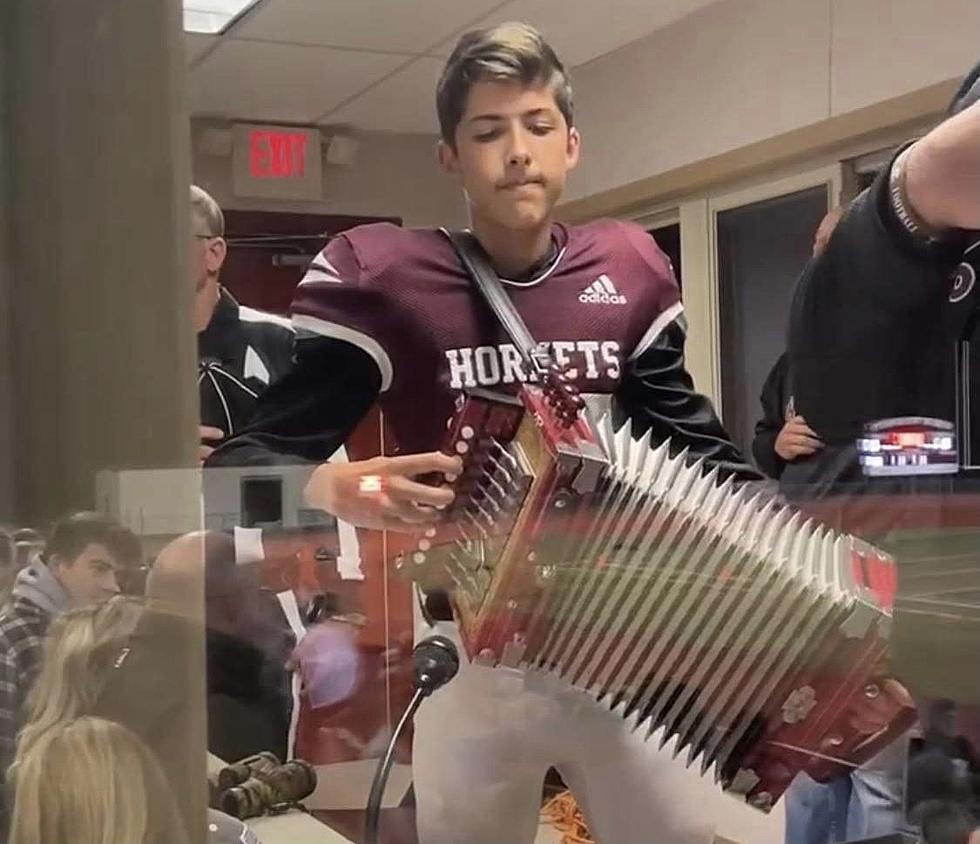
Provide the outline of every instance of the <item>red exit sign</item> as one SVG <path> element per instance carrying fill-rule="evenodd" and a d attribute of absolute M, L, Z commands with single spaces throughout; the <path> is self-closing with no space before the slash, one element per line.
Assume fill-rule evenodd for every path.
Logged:
<path fill-rule="evenodd" d="M 233 129 L 234 147 L 233 162 L 234 190 L 236 195 L 246 197 L 262 197 L 276 199 L 305 199 L 314 200 L 322 198 L 322 157 L 320 131 L 315 128 L 290 127 L 270 125 L 236 124 Z"/>
<path fill-rule="evenodd" d="M 285 179 L 306 177 L 306 155 L 308 136 L 304 131 L 280 131 L 260 129 L 252 129 L 249 134 L 249 167 L 251 175 L 257 179 Z"/>

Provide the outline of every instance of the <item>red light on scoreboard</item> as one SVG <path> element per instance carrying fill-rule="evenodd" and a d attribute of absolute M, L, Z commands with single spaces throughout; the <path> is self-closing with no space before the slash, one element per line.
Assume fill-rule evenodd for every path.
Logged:
<path fill-rule="evenodd" d="M 277 179 L 306 178 L 306 153 L 308 138 L 307 132 L 282 130 L 252 129 L 248 136 L 249 160 L 249 170 L 252 177 L 258 179 Z"/>

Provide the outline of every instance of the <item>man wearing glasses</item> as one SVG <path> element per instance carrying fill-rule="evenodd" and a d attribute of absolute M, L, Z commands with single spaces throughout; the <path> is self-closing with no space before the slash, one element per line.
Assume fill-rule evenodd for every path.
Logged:
<path fill-rule="evenodd" d="M 218 281 L 227 252 L 227 244 L 224 238 L 224 217 L 216 201 L 203 189 L 192 185 L 190 191 L 192 236 L 190 263 L 191 281 L 195 288 L 194 318 L 198 339 L 201 414 L 199 458 L 203 462 L 221 440 L 236 433 L 249 421 L 258 395 L 289 368 L 292 355 L 293 332 L 288 319 L 241 306 Z"/>

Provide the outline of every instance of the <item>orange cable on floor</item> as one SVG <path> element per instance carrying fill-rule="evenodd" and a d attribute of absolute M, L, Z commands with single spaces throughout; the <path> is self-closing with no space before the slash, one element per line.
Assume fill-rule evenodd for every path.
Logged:
<path fill-rule="evenodd" d="M 584 816 L 570 791 L 566 791 L 559 794 L 547 802 L 541 810 L 542 818 L 562 834 L 561 844 L 595 844 L 589 833 Z"/>

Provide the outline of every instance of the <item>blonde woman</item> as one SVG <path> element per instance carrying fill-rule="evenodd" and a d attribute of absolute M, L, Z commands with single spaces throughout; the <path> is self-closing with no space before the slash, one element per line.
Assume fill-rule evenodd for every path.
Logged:
<path fill-rule="evenodd" d="M 26 709 L 27 720 L 17 739 L 15 766 L 37 741 L 55 726 L 83 715 L 91 714 L 113 668 L 126 658 L 129 640 L 143 612 L 143 602 L 130 597 L 118 596 L 104 603 L 71 611 L 55 619 L 49 629 L 44 645 L 40 671 L 28 695 Z"/>
<path fill-rule="evenodd" d="M 15 793 L 9 840 L 10 844 L 61 844 L 72 841 L 99 844 L 189 844 L 189 839 L 169 786 L 153 754 L 132 732 L 117 723 L 90 717 L 54 725 L 36 737 L 11 769 Z"/>

